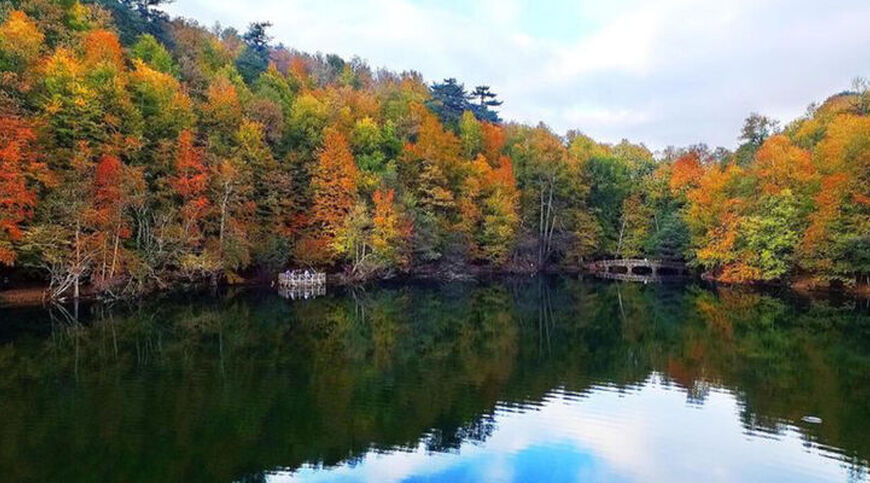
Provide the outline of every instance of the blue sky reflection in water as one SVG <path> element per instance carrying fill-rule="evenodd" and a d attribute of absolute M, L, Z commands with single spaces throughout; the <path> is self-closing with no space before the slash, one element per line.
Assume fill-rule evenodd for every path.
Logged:
<path fill-rule="evenodd" d="M 495 432 L 484 443 L 465 443 L 458 451 L 447 453 L 429 453 L 422 443 L 415 451 L 371 452 L 360 461 L 329 469 L 308 466 L 295 472 L 277 472 L 268 476 L 270 481 L 685 481 L 863 481 L 862 475 L 852 473 L 837 450 L 809 442 L 796 427 L 783 422 L 775 434 L 761 428 L 748 430 L 739 422 L 740 404 L 730 391 L 711 387 L 701 401 L 692 400 L 684 389 L 666 382 L 656 373 L 646 381 L 637 387 L 620 388 L 596 385 L 580 395 L 555 389 L 541 402 L 524 406 L 498 407 L 494 417 Z"/>

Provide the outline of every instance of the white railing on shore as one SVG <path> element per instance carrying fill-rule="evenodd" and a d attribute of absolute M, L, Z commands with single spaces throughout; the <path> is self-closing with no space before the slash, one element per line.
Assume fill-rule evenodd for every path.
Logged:
<path fill-rule="evenodd" d="M 296 270 L 296 271 L 285 272 L 278 274 L 278 283 L 279 287 L 289 288 L 298 287 L 308 287 L 312 286 L 325 285 L 327 280 L 326 274 L 318 272 Z"/>

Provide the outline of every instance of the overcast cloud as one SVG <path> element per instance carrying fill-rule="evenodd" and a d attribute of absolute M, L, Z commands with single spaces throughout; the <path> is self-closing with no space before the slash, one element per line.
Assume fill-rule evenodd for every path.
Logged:
<path fill-rule="evenodd" d="M 558 1 L 486 0 L 470 2 L 459 0 L 247 0 L 178 0 L 166 10 L 210 25 L 217 22 L 243 30 L 252 21 L 271 21 L 273 38 L 287 46 L 309 52 L 335 53 L 347 58 L 358 55 L 374 67 L 420 71 L 428 81 L 454 76 L 469 86 L 488 83 L 504 99 L 503 118 L 529 123 L 545 122 L 559 132 L 576 128 L 602 141 L 617 142 L 624 137 L 656 148 L 700 142 L 733 148 L 743 119 L 753 110 L 787 122 L 803 113 L 809 103 L 848 88 L 853 77 L 870 74 L 870 1 L 866 0 L 645 0 Z"/>

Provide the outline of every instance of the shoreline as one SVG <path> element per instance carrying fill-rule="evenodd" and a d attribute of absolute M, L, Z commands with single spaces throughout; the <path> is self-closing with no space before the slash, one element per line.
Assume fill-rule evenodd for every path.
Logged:
<path fill-rule="evenodd" d="M 585 276 L 596 277 L 595 273 L 576 267 L 556 267 L 544 270 L 510 268 L 506 269 L 498 269 L 491 267 L 469 265 L 444 267 L 434 266 L 422 266 L 414 271 L 355 277 L 343 273 L 329 274 L 327 280 L 327 286 L 349 287 L 381 282 L 408 283 L 424 281 L 444 283 L 459 282 L 477 282 L 489 280 L 521 277 L 528 278 L 543 275 L 568 276 L 572 277 Z M 813 298 L 829 296 L 845 296 L 862 300 L 870 298 L 870 284 L 853 287 L 837 287 L 808 284 L 804 279 L 787 283 L 769 284 L 748 282 L 744 283 L 725 283 L 699 276 L 688 280 L 699 280 L 714 286 L 733 287 L 742 287 L 752 290 L 760 290 L 777 288 L 786 289 L 802 296 Z M 53 302 L 45 296 L 47 288 L 43 286 L 30 286 L 0 290 L 0 308 L 10 308 L 42 306 Z M 162 290 L 155 290 L 129 297 L 131 299 L 208 288 L 210 283 L 186 284 Z M 235 284 L 222 283 L 219 287 L 274 287 L 274 281 L 263 276 L 250 278 Z M 78 301 L 85 302 L 99 301 L 101 297 L 85 286 Z M 74 301 L 70 296 L 55 301 L 61 303 L 68 303 Z"/>

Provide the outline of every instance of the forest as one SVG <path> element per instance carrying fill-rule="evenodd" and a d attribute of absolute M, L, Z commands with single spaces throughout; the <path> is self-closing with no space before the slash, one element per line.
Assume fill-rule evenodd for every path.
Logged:
<path fill-rule="evenodd" d="M 106 295 L 135 294 L 197 282 L 238 283 L 266 276 L 290 266 L 324 269 L 358 279 L 418 273 L 425 270 L 529 272 L 579 267 L 591 260 L 614 257 L 651 257 L 683 260 L 711 279 L 732 283 L 805 283 L 816 287 L 870 285 L 870 84 L 860 79 L 784 126 L 760 114 L 748 115 L 735 151 L 700 144 L 653 153 L 640 142 L 600 143 L 576 130 L 559 135 L 542 123 L 534 126 L 502 121 L 497 110 L 502 102 L 488 86 L 467 87 L 455 78 L 429 84 L 419 73 L 374 70 L 360 59 L 300 52 L 272 41 L 269 22 L 250 24 L 244 32 L 218 25 L 207 29 L 192 19 L 171 18 L 160 9 L 162 0 L 7 0 L 0 2 L 0 274 L 14 281 L 41 281 L 52 297 L 78 296 L 83 289 Z"/>

